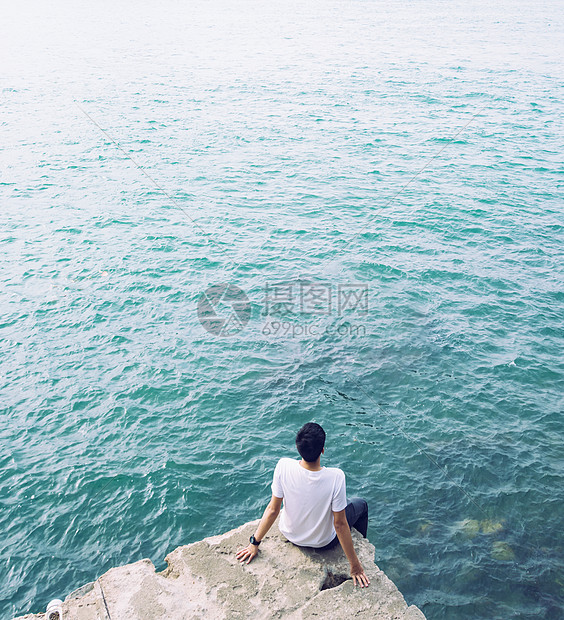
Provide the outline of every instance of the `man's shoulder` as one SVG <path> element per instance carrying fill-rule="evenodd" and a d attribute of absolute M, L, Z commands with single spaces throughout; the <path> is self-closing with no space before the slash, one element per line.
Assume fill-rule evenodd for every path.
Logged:
<path fill-rule="evenodd" d="M 338 479 L 345 479 L 345 475 L 343 471 L 339 468 L 335 467 L 325 467 L 325 470 L 329 473 L 327 474 L 331 476 Z"/>
<path fill-rule="evenodd" d="M 298 463 L 298 461 L 289 457 L 283 457 L 281 458 L 280 458 L 277 464 L 278 469 L 279 468 L 286 467 L 291 467 Z"/>

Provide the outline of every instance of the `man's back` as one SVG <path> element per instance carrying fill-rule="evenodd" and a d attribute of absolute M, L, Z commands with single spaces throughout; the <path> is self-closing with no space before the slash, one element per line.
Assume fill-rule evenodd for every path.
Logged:
<path fill-rule="evenodd" d="M 281 458 L 275 469 L 272 486 L 273 495 L 284 500 L 284 506 L 280 517 L 279 530 L 292 542 L 300 546 L 323 547 L 332 541 L 336 535 L 332 513 L 344 510 L 347 504 L 346 495 L 345 475 L 339 468 L 323 467 L 315 471 L 304 468 L 299 461 L 289 458 Z"/>
<path fill-rule="evenodd" d="M 350 528 L 355 527 L 365 538 L 368 525 L 368 505 L 363 498 L 353 498 L 347 503 L 344 473 L 340 469 L 321 467 L 320 460 L 324 450 L 326 435 L 322 427 L 314 422 L 308 422 L 296 434 L 296 448 L 302 458 L 299 462 L 289 458 L 282 458 L 277 464 L 273 479 L 271 500 L 266 508 L 255 532 L 250 538 L 248 546 L 237 551 L 236 556 L 239 561 L 249 563 L 258 553 L 259 545 L 281 512 L 282 501 L 285 505 L 280 518 L 279 529 L 295 545 L 330 549 L 339 542 L 350 564 L 353 583 L 365 588 L 370 582 L 355 551 Z"/>

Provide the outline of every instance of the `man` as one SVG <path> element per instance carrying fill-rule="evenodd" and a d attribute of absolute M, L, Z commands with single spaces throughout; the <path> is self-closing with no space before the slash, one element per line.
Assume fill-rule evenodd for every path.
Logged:
<path fill-rule="evenodd" d="M 286 458 L 281 458 L 275 469 L 272 486 L 272 497 L 248 546 L 237 551 L 236 558 L 241 562 L 250 563 L 258 553 L 260 543 L 280 513 L 282 500 L 284 504 L 279 523 L 280 532 L 291 542 L 299 546 L 320 549 L 329 549 L 340 543 L 350 564 L 350 572 L 355 586 L 367 587 L 370 582 L 355 552 L 350 529 L 354 526 L 365 538 L 367 533 L 368 511 L 366 501 L 355 497 L 347 505 L 345 478 L 343 471 L 332 467 L 321 467 L 320 460 L 324 450 L 326 434 L 319 424 L 307 423 L 297 432 L 296 445 L 302 461 Z"/>

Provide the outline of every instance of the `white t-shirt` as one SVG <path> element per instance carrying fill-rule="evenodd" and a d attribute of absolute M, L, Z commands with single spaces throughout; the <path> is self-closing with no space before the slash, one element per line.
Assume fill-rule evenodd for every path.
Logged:
<path fill-rule="evenodd" d="M 314 547 L 322 547 L 331 542 L 336 535 L 332 511 L 338 512 L 346 508 L 346 488 L 344 472 L 338 468 L 324 467 L 318 471 L 310 471 L 301 466 L 298 461 L 290 458 L 281 458 L 276 466 L 271 487 L 273 495 L 284 500 L 279 523 L 279 529 L 285 537 L 296 545 Z"/>

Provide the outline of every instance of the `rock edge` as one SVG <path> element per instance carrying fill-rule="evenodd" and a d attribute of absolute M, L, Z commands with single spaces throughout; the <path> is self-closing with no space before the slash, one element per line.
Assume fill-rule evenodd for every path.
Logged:
<path fill-rule="evenodd" d="M 318 619 L 347 620 L 352 617 L 363 620 L 425 620 L 424 614 L 415 606 L 408 606 L 396 586 L 374 563 L 375 547 L 353 530 L 355 549 L 371 582 L 369 588 L 354 587 L 350 578 L 348 562 L 340 546 L 328 551 L 304 550 L 287 541 L 274 524 L 261 546 L 259 556 L 248 565 L 240 565 L 235 558 L 235 550 L 246 545 L 258 522 L 254 520 L 228 532 L 177 548 L 166 557 L 168 568 L 157 574 L 151 560 L 146 559 L 124 566 L 111 569 L 94 582 L 86 585 L 67 596 L 63 605 L 64 620 L 190 620 L 195 619 L 240 620 L 257 619 L 311 620 Z M 13 620 L 44 620 L 45 614 L 23 615 Z"/>

